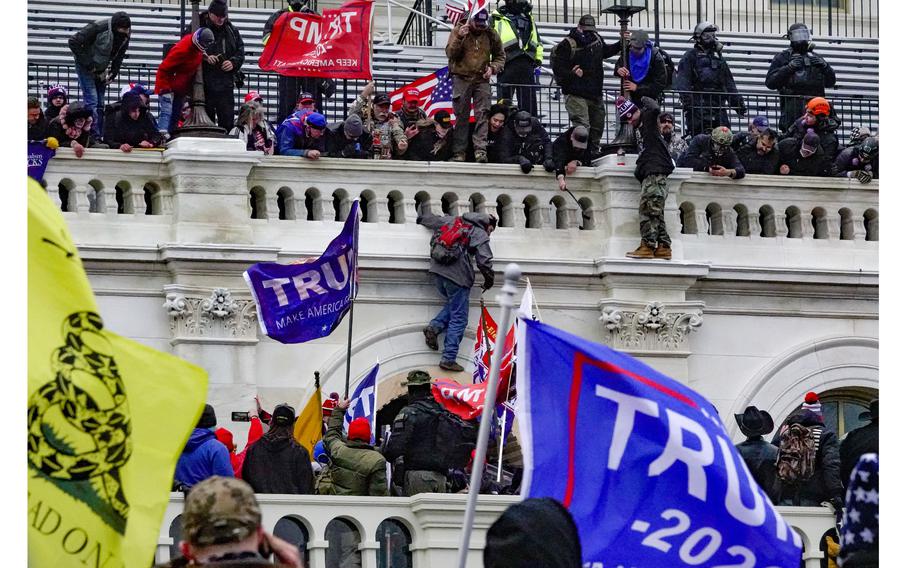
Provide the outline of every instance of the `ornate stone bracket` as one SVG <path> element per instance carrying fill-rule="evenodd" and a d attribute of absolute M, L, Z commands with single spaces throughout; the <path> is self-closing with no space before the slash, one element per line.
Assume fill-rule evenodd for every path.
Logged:
<path fill-rule="evenodd" d="M 599 318 L 607 333 L 605 339 L 608 345 L 616 349 L 633 352 L 662 352 L 688 354 L 688 336 L 703 324 L 702 309 L 705 305 L 701 302 L 651 302 L 644 305 L 635 302 L 615 300 L 602 300 L 601 305 L 602 314 Z"/>
<path fill-rule="evenodd" d="M 258 328 L 256 308 L 253 299 L 236 299 L 227 288 L 214 288 L 206 298 L 204 290 L 192 290 L 180 289 L 176 286 L 165 286 L 166 297 L 163 307 L 168 313 L 173 342 L 189 341 L 193 342 L 232 343 L 249 343 L 254 344 L 258 342 L 257 333 Z"/>

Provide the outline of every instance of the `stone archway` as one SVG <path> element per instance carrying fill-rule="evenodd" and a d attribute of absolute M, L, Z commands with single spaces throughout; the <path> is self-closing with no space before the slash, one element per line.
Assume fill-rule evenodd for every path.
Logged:
<path fill-rule="evenodd" d="M 869 337 L 856 337 L 843 336 L 825 338 L 805 343 L 778 357 L 758 372 L 734 402 L 732 409 L 725 421 L 728 431 L 741 439 L 733 414 L 740 412 L 747 406 L 754 405 L 769 412 L 777 425 L 783 421 L 792 409 L 801 403 L 806 392 L 811 391 L 819 392 L 847 387 L 879 388 L 878 338 Z"/>

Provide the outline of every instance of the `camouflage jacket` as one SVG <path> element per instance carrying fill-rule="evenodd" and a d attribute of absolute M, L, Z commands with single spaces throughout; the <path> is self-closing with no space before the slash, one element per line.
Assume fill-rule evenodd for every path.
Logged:
<path fill-rule="evenodd" d="M 407 138 L 402 127 L 401 122 L 397 115 L 390 111 L 389 116 L 385 121 L 381 122 L 374 119 L 372 115 L 372 102 L 368 99 L 359 94 L 348 110 L 348 116 L 356 114 L 362 119 L 364 132 L 368 133 L 372 136 L 374 131 L 378 130 L 381 133 L 385 134 L 390 144 L 390 152 L 384 152 L 388 158 L 402 155 L 405 151 L 399 151 L 397 147 L 399 142 L 403 141 L 407 142 Z"/>

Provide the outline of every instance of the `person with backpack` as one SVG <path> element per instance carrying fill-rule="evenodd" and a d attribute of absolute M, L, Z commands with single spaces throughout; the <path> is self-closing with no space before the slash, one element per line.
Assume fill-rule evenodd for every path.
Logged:
<path fill-rule="evenodd" d="M 781 485 L 781 489 L 779 505 L 800 506 L 819 506 L 824 502 L 831 503 L 837 510 L 843 507 L 843 489 L 840 478 L 839 442 L 835 433 L 825 428 L 822 419 L 814 412 L 807 409 L 800 409 L 787 418 L 779 434 L 779 451 L 777 461 L 777 475 Z"/>
<path fill-rule="evenodd" d="M 489 244 L 490 236 L 497 224 L 497 218 L 491 214 L 471 212 L 458 217 L 450 216 L 439 216 L 432 213 L 426 213 L 419 216 L 416 222 L 434 231 L 430 244 L 430 272 L 438 291 L 445 299 L 445 305 L 423 331 L 427 346 L 434 351 L 439 350 L 437 336 L 445 330 L 445 341 L 439 366 L 444 369 L 460 373 L 465 369 L 455 361 L 468 320 L 470 291 L 475 281 L 474 261 L 483 276 L 483 291 L 493 288 L 494 274 L 492 265 L 493 255 Z"/>
<path fill-rule="evenodd" d="M 659 101 L 663 92 L 669 85 L 665 61 L 649 38 L 645 30 L 639 29 L 631 32 L 629 39 L 628 52 L 628 61 L 621 59 L 616 67 L 615 74 L 620 77 L 625 91 L 630 100 L 638 106 L 642 104 L 642 97 L 648 97 Z"/>
<path fill-rule="evenodd" d="M 393 464 L 398 457 L 403 457 L 403 490 L 406 497 L 422 493 L 443 493 L 447 492 L 446 475 L 451 467 L 464 467 L 474 446 L 468 441 L 476 438 L 477 429 L 448 411 L 435 401 L 432 393 L 430 375 L 422 370 L 412 370 L 407 375 L 408 403 L 395 417 L 390 434 L 380 450 L 387 461 Z"/>
<path fill-rule="evenodd" d="M 386 460 L 370 443 L 371 437 L 371 427 L 369 421 L 363 417 L 354 419 L 349 426 L 346 439 L 343 430 L 344 417 L 351 400 L 346 399 L 339 402 L 332 412 L 323 441 L 330 458 L 330 464 L 327 474 L 331 482 L 320 488 L 325 494 L 363 496 L 389 496 L 389 491 L 386 476 Z"/>
<path fill-rule="evenodd" d="M 773 419 L 769 413 L 754 406 L 748 406 L 743 413 L 734 415 L 740 431 L 747 437 L 746 441 L 736 445 L 752 476 L 774 504 L 779 500 L 780 483 L 778 479 L 776 466 L 778 453 L 778 448 L 764 440 L 763 436 L 773 431 L 774 426 Z"/>

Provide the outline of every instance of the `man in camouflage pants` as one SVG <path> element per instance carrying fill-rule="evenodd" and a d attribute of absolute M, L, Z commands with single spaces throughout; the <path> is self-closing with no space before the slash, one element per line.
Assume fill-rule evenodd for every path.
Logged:
<path fill-rule="evenodd" d="M 648 97 L 642 97 L 642 109 L 620 95 L 615 102 L 620 119 L 628 121 L 632 126 L 638 129 L 642 146 L 636 163 L 635 175 L 641 184 L 642 191 L 639 206 L 641 242 L 636 250 L 626 253 L 626 257 L 638 259 L 672 259 L 671 240 L 667 232 L 664 217 L 664 206 L 668 194 L 666 180 L 675 168 L 666 144 L 662 138 L 658 120 L 660 109 L 656 101 Z"/>

